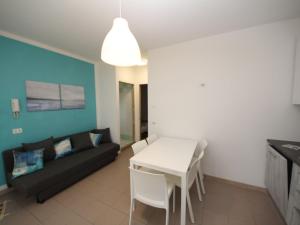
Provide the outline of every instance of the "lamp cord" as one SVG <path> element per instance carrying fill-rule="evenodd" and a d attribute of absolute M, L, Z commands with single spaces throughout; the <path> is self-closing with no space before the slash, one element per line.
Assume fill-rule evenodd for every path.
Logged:
<path fill-rule="evenodd" d="M 122 16 L 122 0 L 119 0 L 119 12 L 121 18 Z"/>

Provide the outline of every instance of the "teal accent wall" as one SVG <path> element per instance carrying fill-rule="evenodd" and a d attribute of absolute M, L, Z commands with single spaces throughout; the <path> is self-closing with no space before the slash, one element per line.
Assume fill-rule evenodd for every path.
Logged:
<path fill-rule="evenodd" d="M 0 154 L 3 150 L 18 146 L 25 142 L 35 142 L 51 136 L 55 137 L 69 134 L 80 131 L 96 128 L 95 84 L 94 77 L 94 65 L 89 63 L 85 62 L 50 51 L 1 36 L 0 37 Z M 84 109 L 35 112 L 27 112 L 26 105 L 26 100 L 25 81 L 30 80 L 55 83 L 85 86 L 85 100 L 86 105 Z M 20 118 L 16 120 L 13 119 L 11 109 L 11 98 L 18 98 L 20 101 L 21 109 Z M 2 154 L 0 160 L 0 185 L 5 184 Z M 12 128 L 23 128 L 23 134 L 13 135 Z"/>

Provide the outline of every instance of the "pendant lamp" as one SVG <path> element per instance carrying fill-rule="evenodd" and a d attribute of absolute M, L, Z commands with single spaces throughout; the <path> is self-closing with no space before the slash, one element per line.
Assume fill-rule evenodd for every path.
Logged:
<path fill-rule="evenodd" d="M 114 18 L 113 25 L 111 29 L 107 34 L 104 40 L 102 45 L 101 56 L 102 61 L 109 64 L 116 66 L 133 66 L 138 64 L 141 60 L 141 55 L 139 46 L 136 39 L 129 29 L 128 23 L 125 19 L 121 17 L 122 5 L 121 0 L 120 1 L 120 17 Z"/>

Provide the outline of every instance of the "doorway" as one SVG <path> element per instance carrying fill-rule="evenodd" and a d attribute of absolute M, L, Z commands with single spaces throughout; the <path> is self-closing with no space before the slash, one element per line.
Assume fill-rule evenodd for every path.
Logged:
<path fill-rule="evenodd" d="M 140 87 L 140 135 L 141 139 L 144 139 L 148 137 L 148 85 L 146 84 L 141 84 Z"/>
<path fill-rule="evenodd" d="M 119 96 L 120 118 L 120 142 L 121 148 L 124 148 L 130 145 L 134 142 L 135 133 L 134 128 L 134 85 L 129 83 L 121 82 L 120 80 L 119 85 Z"/>

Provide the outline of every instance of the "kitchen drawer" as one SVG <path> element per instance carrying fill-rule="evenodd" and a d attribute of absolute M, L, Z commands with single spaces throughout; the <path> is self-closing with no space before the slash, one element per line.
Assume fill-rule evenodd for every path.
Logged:
<path fill-rule="evenodd" d="M 294 199 L 295 198 L 297 193 L 300 193 L 300 167 L 294 163 L 293 166 L 292 178 L 291 182 L 290 197 L 291 195 Z"/>
<path fill-rule="evenodd" d="M 294 168 L 296 176 L 295 180 L 296 178 L 296 191 L 297 189 L 300 193 L 300 167 L 296 165 L 295 164 Z"/>
<path fill-rule="evenodd" d="M 300 223 L 300 210 L 296 209 L 293 211 L 291 222 L 290 220 L 290 225 L 299 225 Z"/>
<path fill-rule="evenodd" d="M 288 225 L 300 225 L 300 167 L 294 163 L 293 166 L 293 171 L 292 175 L 291 188 L 289 197 L 288 208 L 287 212 L 286 221 Z"/>
<path fill-rule="evenodd" d="M 299 225 L 300 223 L 300 202 L 295 199 L 296 193 L 293 198 L 292 196 L 289 200 L 289 208 L 287 214 L 286 221 L 287 225 Z"/>
<path fill-rule="evenodd" d="M 294 200 L 294 207 L 299 210 L 300 210 L 300 192 L 298 189 L 295 193 Z"/>

